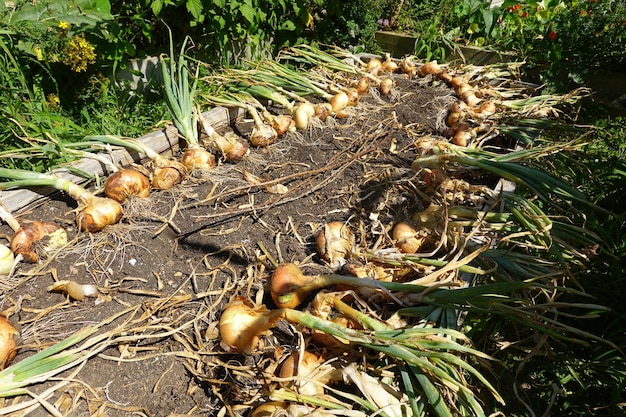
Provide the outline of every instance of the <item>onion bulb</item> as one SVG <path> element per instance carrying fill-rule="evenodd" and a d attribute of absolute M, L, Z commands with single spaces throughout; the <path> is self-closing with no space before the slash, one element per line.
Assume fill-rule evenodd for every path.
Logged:
<path fill-rule="evenodd" d="M 385 78 L 380 82 L 379 86 L 379 90 L 382 95 L 386 95 L 390 93 L 394 85 L 394 81 L 390 78 Z"/>
<path fill-rule="evenodd" d="M 90 284 L 80 284 L 74 281 L 68 280 L 64 280 L 56 282 L 47 288 L 47 292 L 60 292 L 68 296 L 72 299 L 79 301 L 83 301 L 85 297 L 97 297 L 99 294 L 97 286 Z"/>
<path fill-rule="evenodd" d="M 73 183 L 69 185 L 67 192 L 79 203 L 79 212 L 77 216 L 77 224 L 81 230 L 89 232 L 96 232 L 101 231 L 105 226 L 116 224 L 122 217 L 123 213 L 123 209 L 120 203 L 109 198 L 96 196 L 80 186 Z"/>
<path fill-rule="evenodd" d="M 370 82 L 368 78 L 366 77 L 361 77 L 357 82 L 356 86 L 356 90 L 357 90 L 359 94 L 366 94 L 369 90 Z"/>
<path fill-rule="evenodd" d="M 55 223 L 49 222 L 35 221 L 35 222 L 23 224 L 14 234 L 10 242 L 11 249 L 16 255 L 20 254 L 27 260 L 33 263 L 37 262 L 41 256 L 49 252 L 60 248 L 67 244 L 67 234 L 64 228 Z"/>
<path fill-rule="evenodd" d="M 14 253 L 10 248 L 5 245 L 0 245 L 0 276 L 5 276 L 10 274 L 13 268 L 13 264 L 15 260 Z"/>
<path fill-rule="evenodd" d="M 357 89 L 355 88 L 347 88 L 345 91 L 348 97 L 348 106 L 353 106 L 357 105 L 361 97 Z"/>
<path fill-rule="evenodd" d="M 400 72 L 409 76 L 409 77 L 413 77 L 417 74 L 417 70 L 416 66 L 411 57 L 406 57 L 401 60 L 401 61 L 399 65 Z"/>
<path fill-rule="evenodd" d="M 452 88 L 457 89 L 462 85 L 467 83 L 463 77 L 455 76 L 456 77 L 452 77 L 448 83 L 448 85 Z"/>
<path fill-rule="evenodd" d="M 437 74 L 437 78 L 442 81 L 449 85 L 453 77 L 452 76 L 450 73 L 444 70 Z"/>
<path fill-rule="evenodd" d="M 382 62 L 380 59 L 376 58 L 372 58 L 367 62 L 366 67 L 366 71 L 374 75 L 378 74 L 382 67 Z"/>
<path fill-rule="evenodd" d="M 20 336 L 18 330 L 10 323 L 6 317 L 0 315 L 0 370 L 4 369 L 16 355 L 18 342 L 19 344 Z"/>
<path fill-rule="evenodd" d="M 474 114 L 477 118 L 482 119 L 484 119 L 496 113 L 496 106 L 494 102 L 490 100 L 485 100 L 487 101 L 482 102 L 478 108 L 478 110 L 474 110 Z"/>
<path fill-rule="evenodd" d="M 423 245 L 426 238 L 425 236 L 421 236 L 416 230 L 414 226 L 406 222 L 400 222 L 395 225 L 393 229 L 392 236 L 396 243 L 396 247 L 403 253 L 412 254 L 417 253 Z"/>
<path fill-rule="evenodd" d="M 281 136 L 295 128 L 294 122 L 292 117 L 288 115 L 278 115 L 273 117 L 272 127 L 276 130 L 278 136 Z"/>
<path fill-rule="evenodd" d="M 342 110 L 349 105 L 349 101 L 350 101 L 349 97 L 346 92 L 340 92 L 336 94 L 330 99 L 330 103 L 332 107 L 332 111 L 335 113 L 341 110 Z"/>
<path fill-rule="evenodd" d="M 209 171 L 215 167 L 216 163 L 214 155 L 198 145 L 199 146 L 193 146 L 186 148 L 181 158 L 181 163 L 190 171 L 198 170 L 204 172 Z"/>
<path fill-rule="evenodd" d="M 104 187 L 105 195 L 110 198 L 119 202 L 122 203 L 130 196 L 143 197 L 148 197 L 150 194 L 150 181 L 145 175 L 138 171 L 133 169 L 123 169 L 114 173 L 107 178 Z"/>
<path fill-rule="evenodd" d="M 439 74 L 442 70 L 442 69 L 439 64 L 435 61 L 431 61 L 431 62 L 426 63 L 420 67 L 419 71 L 419 75 L 423 77 L 427 76 L 428 75 L 435 75 Z"/>
<path fill-rule="evenodd" d="M 308 102 L 299 104 L 294 111 L 293 118 L 295 125 L 296 129 L 301 130 L 306 130 L 308 127 L 311 119 L 315 113 L 315 109 L 313 105 Z"/>
<path fill-rule="evenodd" d="M 230 162 L 239 162 L 249 151 L 249 146 L 248 142 L 240 138 L 232 132 L 228 132 L 223 135 L 218 134 L 212 135 L 209 146 L 213 149 L 222 154 L 225 161 Z"/>
<path fill-rule="evenodd" d="M 452 128 L 453 132 L 452 137 L 452 141 L 455 145 L 459 146 L 466 147 L 472 139 L 476 137 L 476 130 L 472 128 L 467 122 L 461 122 L 456 125 Z"/>
<path fill-rule="evenodd" d="M 313 115 L 323 121 L 324 120 L 333 112 L 332 105 L 329 103 L 319 103 L 314 106 L 315 111 Z"/>
<path fill-rule="evenodd" d="M 336 269 L 343 265 L 350 256 L 355 240 L 354 235 L 346 224 L 339 222 L 330 222 L 324 226 L 318 235 L 316 241 L 317 250 L 320 257 L 329 263 L 332 269 Z"/>
<path fill-rule="evenodd" d="M 271 277 L 270 290 L 272 298 L 276 306 L 280 308 L 295 308 L 303 301 L 312 289 L 310 285 L 311 281 L 311 277 L 304 275 L 301 270 L 297 265 L 290 263 L 285 263 L 276 268 Z M 320 288 L 314 285 L 313 289 Z"/>
<path fill-rule="evenodd" d="M 156 189 L 163 190 L 167 190 L 182 182 L 189 174 L 189 171 L 186 166 L 179 162 L 163 158 L 159 160 L 155 160 L 155 164 L 152 175 L 151 184 Z"/>
<path fill-rule="evenodd" d="M 399 68 L 398 64 L 394 61 L 388 56 L 387 55 L 387 59 L 383 62 L 381 67 L 382 71 L 389 73 L 393 73 L 397 72 Z"/>
<path fill-rule="evenodd" d="M 226 305 L 219 320 L 219 331 L 222 341 L 231 351 L 246 354 L 251 354 L 256 348 L 262 335 L 266 334 L 276 323 L 281 317 L 282 312 L 279 310 L 269 310 L 263 305 L 256 307 L 252 305 L 249 301 L 242 298 L 237 298 Z"/>
<path fill-rule="evenodd" d="M 481 99 L 477 97 L 475 93 L 472 88 L 472 90 L 466 90 L 459 93 L 458 94 L 459 98 L 469 106 L 471 107 L 475 107 L 476 106 L 480 103 Z"/>

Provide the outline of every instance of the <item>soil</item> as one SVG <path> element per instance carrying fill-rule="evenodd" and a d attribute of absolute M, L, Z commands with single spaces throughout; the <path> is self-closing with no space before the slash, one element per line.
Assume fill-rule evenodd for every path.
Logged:
<path fill-rule="evenodd" d="M 296 262 L 309 273 L 330 272 L 329 266 L 318 256 L 314 241 L 325 222 L 344 221 L 356 230 L 358 243 L 369 248 L 391 244 L 389 233 L 392 224 L 427 206 L 427 201 L 414 184 L 423 184 L 409 167 L 420 151 L 415 141 L 424 135 L 443 136 L 446 111 L 457 97 L 445 84 L 428 79 L 409 80 L 398 75 L 393 95 L 364 97 L 346 119 L 328 119 L 304 132 L 289 133 L 267 148 L 252 149 L 245 159 L 237 164 L 222 163 L 210 174 L 194 175 L 174 190 L 153 192 L 149 198 L 128 203 L 124 221 L 92 235 L 77 232 L 72 212 L 75 203 L 59 196 L 19 216 L 19 221 L 42 220 L 57 222 L 66 228 L 72 243 L 63 252 L 37 265 L 21 262 L 16 273 L 2 288 L 0 309 L 10 312 L 10 320 L 21 329 L 22 343 L 15 363 L 75 332 L 126 310 L 131 310 L 101 330 L 123 329 L 104 350 L 93 352 L 89 360 L 62 373 L 66 382 L 51 393 L 45 390 L 60 381 L 56 379 L 29 387 L 67 415 L 145 416 L 208 415 L 247 415 L 251 406 L 266 399 L 259 371 L 276 354 L 279 344 L 285 352 L 299 348 L 299 338 L 286 325 L 262 340 L 258 355 L 233 354 L 220 344 L 217 324 L 223 304 L 241 295 L 272 308 L 272 301 L 264 287 L 275 263 Z M 100 296 L 77 301 L 47 289 L 57 279 L 97 285 Z M 252 185 L 243 180 L 244 169 L 267 181 L 275 180 L 289 189 L 285 194 L 271 194 L 264 186 Z M 29 401 L 31 396 L 4 399 L 5 407 Z M 245 120 L 231 127 L 244 136 L 250 126 Z M 44 407 L 35 405 L 30 415 L 49 415 Z M 12 231 L 4 224 L 0 232 L 10 235 Z"/>

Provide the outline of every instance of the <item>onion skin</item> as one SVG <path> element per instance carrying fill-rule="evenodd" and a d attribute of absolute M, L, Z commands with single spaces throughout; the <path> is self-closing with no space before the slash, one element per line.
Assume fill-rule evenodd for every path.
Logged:
<path fill-rule="evenodd" d="M 0 315 L 0 370 L 4 369 L 14 358 L 17 353 L 17 346 L 21 338 L 18 331 L 9 321 L 6 317 Z"/>
<path fill-rule="evenodd" d="M 279 137 L 283 135 L 289 131 L 294 127 L 294 122 L 292 117 L 288 115 L 278 115 L 273 118 L 272 126 L 276 131 Z"/>
<path fill-rule="evenodd" d="M 243 159 L 249 151 L 249 145 L 248 141 L 243 140 L 233 133 L 229 132 L 222 136 L 218 134 L 211 138 L 212 140 L 209 146 L 210 146 L 218 152 L 222 154 L 225 161 L 230 162 L 237 162 Z"/>
<path fill-rule="evenodd" d="M 323 121 L 333 112 L 332 105 L 329 103 L 319 103 L 314 106 L 315 111 L 313 115 Z"/>
<path fill-rule="evenodd" d="M 380 59 L 376 58 L 371 58 L 366 65 L 366 71 L 374 75 L 377 75 L 380 71 L 382 67 L 382 62 Z"/>
<path fill-rule="evenodd" d="M 130 196 L 135 196 L 144 198 L 150 196 L 150 182 L 148 178 L 138 171 L 131 169 L 123 169 L 114 173 L 108 177 L 105 183 L 104 190 L 106 196 L 121 203 L 122 203 Z"/>
<path fill-rule="evenodd" d="M 38 242 L 47 237 L 53 238 L 57 234 L 60 241 L 57 246 L 64 245 L 67 241 L 67 235 L 62 227 L 56 223 L 36 221 L 36 222 L 23 224 L 14 234 L 10 243 L 11 250 L 16 254 L 20 254 L 28 261 L 35 263 L 39 260 L 39 254 L 33 249 L 33 245 Z M 65 241 L 63 243 L 63 234 Z"/>
<path fill-rule="evenodd" d="M 288 415 L 286 411 L 290 403 L 284 402 L 268 402 L 257 407 L 253 410 L 249 417 L 275 417 L 281 415 L 281 411 Z"/>
<path fill-rule="evenodd" d="M 77 224 L 81 230 L 91 233 L 101 231 L 104 227 L 118 223 L 121 219 L 123 214 L 123 209 L 120 203 L 109 198 L 95 197 L 89 204 L 82 208 L 82 209 L 77 216 Z"/>
<path fill-rule="evenodd" d="M 389 59 L 384 62 L 383 61 L 382 68 L 381 66 L 382 71 L 389 73 L 393 73 L 397 72 L 399 68 L 398 64 L 390 59 Z"/>
<path fill-rule="evenodd" d="M 347 225 L 341 222 L 330 222 L 321 230 L 316 239 L 316 248 L 321 258 L 328 262 L 333 269 L 339 268 L 349 257 L 355 242 L 354 235 Z"/>
<path fill-rule="evenodd" d="M 300 352 L 296 352 L 290 355 L 282 364 L 279 371 L 279 377 L 283 379 L 296 379 L 295 383 L 301 395 L 310 395 L 312 396 L 324 394 L 324 388 L 322 384 L 328 383 L 328 378 L 319 379 L 315 377 L 317 372 L 318 377 L 324 377 L 323 372 L 318 370 L 324 361 L 322 358 L 310 352 L 305 350 L 301 358 Z M 309 381 L 308 378 L 313 378 L 315 381 Z M 291 380 L 288 384 L 292 384 Z"/>

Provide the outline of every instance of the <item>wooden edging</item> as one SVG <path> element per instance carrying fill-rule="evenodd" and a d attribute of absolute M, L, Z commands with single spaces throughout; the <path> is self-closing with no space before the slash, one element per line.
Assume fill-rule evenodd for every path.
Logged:
<path fill-rule="evenodd" d="M 0 191 L 0 201 L 10 213 L 17 214 L 41 205 L 59 192 L 51 187 L 34 187 L 29 189 L 21 189 Z M 69 164 L 66 168 L 55 170 L 55 174 L 79 184 L 84 184 L 92 179 L 72 173 L 75 172 L 83 172 L 92 177 L 105 177 L 111 173 L 107 168 L 105 164 L 95 159 L 84 158 Z M 177 129 L 171 125 L 137 139 L 142 142 L 160 154 L 172 154 L 179 149 L 179 137 Z M 241 116 L 241 111 L 231 111 L 220 107 L 200 114 L 204 121 L 217 130 L 228 127 L 234 120 Z M 133 164 L 146 162 L 140 155 L 133 151 L 128 151 L 124 149 L 116 149 L 107 154 L 102 153 L 118 166 L 127 167 Z"/>

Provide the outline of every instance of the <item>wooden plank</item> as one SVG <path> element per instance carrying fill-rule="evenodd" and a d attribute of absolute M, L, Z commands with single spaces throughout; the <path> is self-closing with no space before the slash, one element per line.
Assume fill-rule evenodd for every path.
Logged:
<path fill-rule="evenodd" d="M 30 189 L 5 190 L 0 192 L 0 199 L 8 211 L 15 215 L 38 206 L 58 194 L 58 190 L 48 187 L 35 187 Z M 60 176 L 79 184 L 85 184 L 89 179 L 75 174 L 76 170 L 84 172 L 91 176 L 105 177 L 111 173 L 105 163 L 92 158 L 84 158 L 68 165 L 69 169 L 64 167 L 54 172 Z M 143 136 L 137 139 L 144 143 L 157 152 L 164 155 L 171 155 L 179 149 L 179 138 L 177 129 L 170 125 L 163 129 Z M 242 116 L 242 112 L 238 110 L 229 110 L 225 108 L 215 108 L 201 114 L 201 117 L 217 130 L 227 127 L 237 118 Z M 101 153 L 102 157 L 111 160 L 119 166 L 127 167 L 134 164 L 147 162 L 145 158 L 133 151 L 128 151 L 124 149 L 116 149 L 109 153 Z"/>

